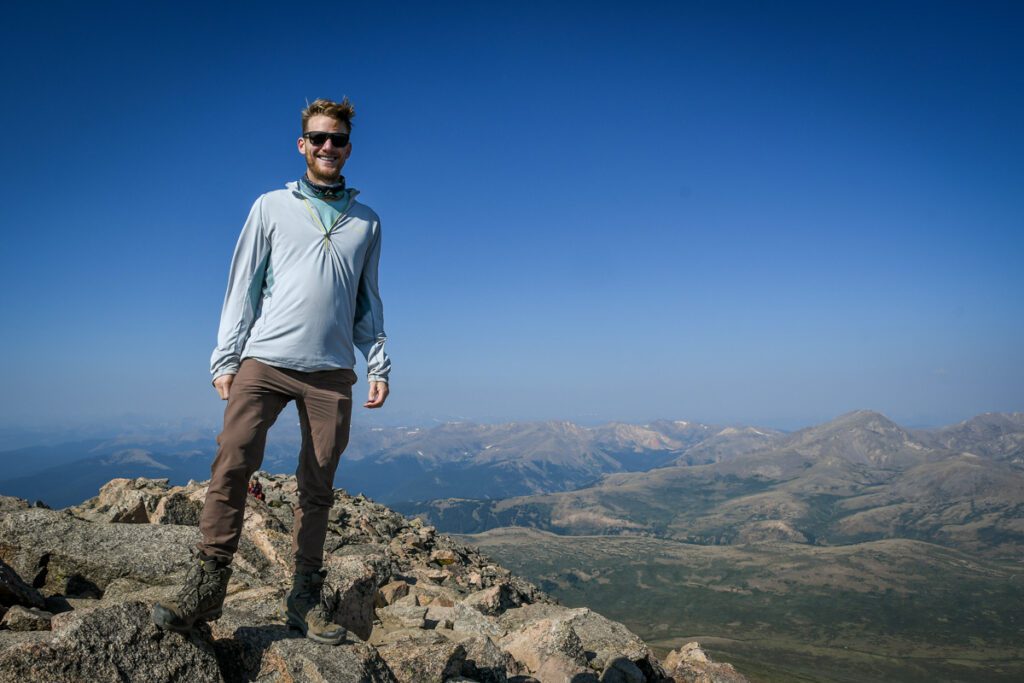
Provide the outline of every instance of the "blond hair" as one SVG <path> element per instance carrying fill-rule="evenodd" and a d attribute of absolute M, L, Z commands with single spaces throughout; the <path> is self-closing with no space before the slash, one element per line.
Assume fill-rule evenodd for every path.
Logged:
<path fill-rule="evenodd" d="M 352 121 L 355 115 L 354 105 L 345 96 L 340 103 L 320 97 L 311 103 L 307 103 L 307 107 L 302 110 L 302 133 L 307 132 L 307 125 L 310 118 L 317 115 L 328 116 L 346 124 L 351 133 Z"/>

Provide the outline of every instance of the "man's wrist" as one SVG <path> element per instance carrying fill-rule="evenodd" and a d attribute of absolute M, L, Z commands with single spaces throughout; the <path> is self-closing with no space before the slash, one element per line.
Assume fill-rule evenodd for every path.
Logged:
<path fill-rule="evenodd" d="M 237 374 L 238 370 L 238 366 L 232 367 L 229 366 L 221 369 L 216 372 L 213 376 L 211 380 L 211 384 L 215 384 L 217 380 L 221 377 L 228 375 L 233 375 Z"/>

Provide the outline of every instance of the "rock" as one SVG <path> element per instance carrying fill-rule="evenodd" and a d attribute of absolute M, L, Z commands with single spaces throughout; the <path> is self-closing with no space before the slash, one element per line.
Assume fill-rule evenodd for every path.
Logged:
<path fill-rule="evenodd" d="M 430 605 L 426 612 L 427 627 L 446 628 L 464 634 L 472 634 L 496 637 L 504 636 L 507 632 L 495 619 L 487 617 L 472 607 L 460 602 L 448 607 Z"/>
<path fill-rule="evenodd" d="M 168 480 L 143 478 L 131 479 L 120 478 L 111 480 L 101 488 L 98 496 L 80 505 L 68 509 L 70 513 L 82 519 L 96 522 L 129 523 L 146 524 L 150 522 L 150 513 L 156 510 L 157 504 L 166 493 L 168 488 Z"/>
<path fill-rule="evenodd" d="M 454 551 L 450 549 L 438 549 L 431 552 L 430 557 L 430 561 L 434 562 L 442 566 L 453 564 L 459 561 L 459 555 Z"/>
<path fill-rule="evenodd" d="M 404 581 L 392 581 L 381 587 L 377 596 L 377 606 L 382 607 L 392 604 L 397 600 L 409 594 L 409 584 Z"/>
<path fill-rule="evenodd" d="M 600 677 L 600 683 L 643 683 L 647 680 L 642 671 L 630 659 L 623 657 L 618 657 L 609 661 Z"/>
<path fill-rule="evenodd" d="M 20 498 L 9 496 L 0 495 L 0 515 L 8 512 L 27 509 L 31 507 L 28 501 Z"/>
<path fill-rule="evenodd" d="M 499 640 L 498 644 L 524 666 L 529 673 L 536 676 L 546 683 L 549 679 L 553 681 L 579 674 L 591 673 L 587 667 L 587 659 L 580 638 L 565 619 L 542 619 L 531 623 Z"/>
<path fill-rule="evenodd" d="M 0 537 L 6 540 L 0 547 L 0 559 L 8 563 L 22 576 L 40 586 L 44 594 L 58 594 L 75 597 L 101 597 L 106 586 L 116 578 L 129 577 L 150 585 L 165 583 L 188 562 L 191 548 L 198 540 L 198 530 L 190 527 L 162 526 L 131 524 L 99 524 L 83 521 L 63 512 L 40 509 L 30 509 L 9 514 L 0 519 Z"/>
<path fill-rule="evenodd" d="M 68 613 L 52 622 L 57 633 L 52 639 L 15 645 L 0 652 L 0 683 L 80 683 L 84 681 L 131 681 L 135 683 L 161 683 L 172 680 L 184 680 L 200 682 L 220 682 L 222 678 L 212 646 L 200 637 L 186 638 L 178 634 L 160 631 L 150 622 L 150 607 L 138 601 L 107 608 L 99 608 L 79 614 Z"/>
<path fill-rule="evenodd" d="M 540 670 L 536 673 L 536 677 L 543 683 L 600 683 L 597 674 L 591 671 L 580 669 L 568 661 L 557 658 L 551 658 L 544 662 Z"/>
<path fill-rule="evenodd" d="M 486 636 L 472 635 L 457 640 L 464 648 L 466 653 L 462 671 L 463 676 L 481 683 L 507 683 L 509 674 L 519 673 L 519 666 L 511 655 L 498 647 L 491 638 Z"/>
<path fill-rule="evenodd" d="M 422 629 L 426 628 L 426 619 L 427 607 L 400 605 L 391 605 L 377 611 L 377 615 L 385 629 Z"/>
<path fill-rule="evenodd" d="M 692 642 L 684 645 L 680 649 L 670 652 L 665 661 L 665 668 L 677 683 L 749 683 L 748 679 L 741 675 L 729 664 L 713 662 L 700 647 L 699 643 Z"/>
<path fill-rule="evenodd" d="M 433 631 L 418 631 L 416 632 L 404 632 L 392 642 L 388 642 L 377 647 L 378 651 L 400 683 L 444 683 L 450 678 L 460 675 L 466 658 L 466 649 L 461 645 L 453 642 Z"/>
<path fill-rule="evenodd" d="M 292 638 L 274 639 L 265 650 L 258 673 L 251 679 L 263 683 L 296 683 L 330 681 L 350 681 L 364 683 L 398 683 L 401 679 L 397 679 L 376 649 L 362 643 L 347 643 L 333 647 L 324 646 L 304 638 Z"/>
<path fill-rule="evenodd" d="M 16 605 L 43 608 L 45 605 L 43 596 L 35 589 L 24 581 L 9 565 L 0 560 L 0 607 L 6 608 Z"/>
<path fill-rule="evenodd" d="M 499 623 L 510 631 L 524 627 L 537 620 L 566 621 L 578 636 L 587 655 L 589 666 L 598 671 L 604 670 L 610 662 L 623 656 L 637 666 L 648 680 L 659 680 L 667 676 L 662 665 L 644 642 L 620 623 L 614 622 L 587 608 L 569 609 L 561 606 L 537 603 L 506 611 L 499 619 Z"/>
<path fill-rule="evenodd" d="M 475 592 L 465 599 L 465 604 L 472 606 L 484 614 L 491 615 L 499 615 L 507 610 L 525 604 L 525 596 L 521 595 L 511 583 L 503 581 L 491 587 Z"/>
<path fill-rule="evenodd" d="M 35 608 L 28 608 L 16 605 L 9 608 L 0 621 L 0 628 L 6 628 L 13 631 L 41 631 L 50 629 L 50 622 L 53 616 L 51 613 Z"/>
<path fill-rule="evenodd" d="M 327 581 L 335 590 L 337 598 L 334 620 L 364 641 L 368 639 L 373 627 L 375 603 L 377 592 L 377 572 L 373 565 L 355 557 L 340 557 L 328 556 L 325 560 L 325 567 L 328 571 Z"/>
<path fill-rule="evenodd" d="M 198 526 L 203 503 L 203 501 L 190 496 L 183 491 L 176 491 L 165 496 L 159 501 L 150 517 L 152 523 L 192 526 Z"/>

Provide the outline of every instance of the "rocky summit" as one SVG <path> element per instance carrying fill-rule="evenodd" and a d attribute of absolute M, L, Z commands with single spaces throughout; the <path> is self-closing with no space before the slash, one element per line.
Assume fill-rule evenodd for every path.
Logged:
<path fill-rule="evenodd" d="M 626 628 L 586 608 L 570 609 L 471 548 L 414 519 L 410 520 L 366 498 L 336 491 L 325 550 L 325 566 L 337 606 L 333 619 L 349 630 L 348 640 L 336 647 L 319 645 L 286 628 L 278 606 L 291 581 L 291 531 L 297 487 L 295 478 L 260 473 L 264 499 L 248 498 L 244 531 L 222 617 L 186 635 L 159 630 L 149 619 L 154 602 L 175 595 L 191 562 L 191 551 L 199 539 L 197 520 L 207 490 L 203 482 L 171 487 L 165 479 L 116 479 L 103 486 L 98 496 L 76 507 L 56 511 L 15 498 L 0 497 L 0 683 L 219 681 L 417 683 L 469 681 L 484 683 L 685 682 L 728 683 L 746 680 L 728 665 L 712 663 L 696 644 L 688 644 L 660 662 L 645 643 Z"/>

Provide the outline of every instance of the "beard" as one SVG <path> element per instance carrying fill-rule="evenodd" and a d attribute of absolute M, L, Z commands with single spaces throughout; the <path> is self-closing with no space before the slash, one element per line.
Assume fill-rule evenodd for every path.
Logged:
<path fill-rule="evenodd" d="M 318 184 L 327 185 L 332 185 L 337 183 L 340 177 L 341 169 L 341 164 L 334 168 L 326 171 L 317 165 L 318 160 L 312 151 L 306 151 L 307 170 L 307 174 L 310 180 Z"/>

